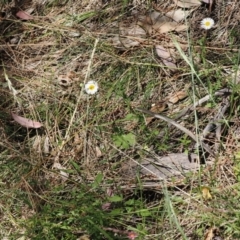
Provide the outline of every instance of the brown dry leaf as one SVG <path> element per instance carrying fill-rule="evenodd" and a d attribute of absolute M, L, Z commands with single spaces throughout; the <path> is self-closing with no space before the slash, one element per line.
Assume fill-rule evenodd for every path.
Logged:
<path fill-rule="evenodd" d="M 208 4 L 212 4 L 213 2 L 213 0 L 202 0 L 200 1 L 204 2 Z"/>
<path fill-rule="evenodd" d="M 157 55 L 158 55 L 166 66 L 170 68 L 177 68 L 177 67 L 174 62 L 172 58 L 171 57 L 170 52 L 164 48 L 164 47 L 160 45 L 157 45 L 155 46 Z"/>
<path fill-rule="evenodd" d="M 20 18 L 21 19 L 25 20 L 29 20 L 33 19 L 33 16 L 32 16 L 28 13 L 24 11 L 18 11 L 16 14 L 16 16 Z"/>
<path fill-rule="evenodd" d="M 166 33 L 172 31 L 182 31 L 187 29 L 188 28 L 187 25 L 181 24 L 179 24 L 175 19 L 173 22 L 174 15 L 176 19 L 180 19 L 183 18 L 182 13 L 180 13 L 180 11 L 175 14 L 172 11 L 170 14 L 171 16 L 162 15 L 162 14 L 156 11 L 154 11 L 149 14 L 150 15 L 140 16 L 139 19 L 138 24 L 150 35 L 153 33 L 157 32 L 158 33 Z"/>
<path fill-rule="evenodd" d="M 151 174 L 161 179 L 167 179 L 165 178 L 181 175 L 187 172 L 192 171 L 197 171 L 199 168 L 199 162 L 198 160 L 199 158 L 197 154 L 190 154 L 190 155 L 183 153 L 176 153 L 174 154 L 169 154 L 168 156 L 162 157 L 157 156 L 156 158 L 150 157 L 152 158 L 145 158 L 141 163 L 142 168 L 140 171 L 141 174 Z"/>
<path fill-rule="evenodd" d="M 95 147 L 96 153 L 97 158 L 100 158 L 102 155 L 102 153 L 99 147 L 97 146 Z"/>
<path fill-rule="evenodd" d="M 159 113 L 165 111 L 167 107 L 167 104 L 164 102 L 160 102 L 158 103 L 152 104 L 150 111 L 154 112 L 155 113 Z M 148 125 L 151 121 L 152 123 L 152 120 L 156 118 L 153 117 L 147 117 L 146 120 L 146 125 Z"/>
<path fill-rule="evenodd" d="M 134 25 L 126 29 L 122 28 L 120 31 L 121 33 L 121 37 L 120 35 L 119 40 L 124 47 L 127 48 L 138 46 L 144 39 L 146 37 L 146 33 L 144 29 L 139 26 L 135 24 Z"/>
<path fill-rule="evenodd" d="M 46 135 L 43 146 L 43 151 L 45 154 L 49 154 L 50 150 L 48 149 L 50 149 L 49 142 L 49 137 L 47 136 Z"/>
<path fill-rule="evenodd" d="M 34 140 L 33 143 L 32 148 L 33 146 L 33 149 L 37 152 L 41 152 L 41 140 L 42 140 L 41 136 L 37 135 Z"/>
<path fill-rule="evenodd" d="M 106 203 L 105 203 L 102 205 L 102 209 L 105 210 L 109 210 L 112 204 L 113 203 L 108 202 Z M 106 192 L 106 195 L 110 197 L 114 195 L 112 194 L 114 194 L 112 189 L 110 188 L 108 188 Z"/>
<path fill-rule="evenodd" d="M 63 171 L 67 169 L 64 167 L 59 163 L 56 162 L 54 163 L 52 168 L 55 169 L 60 170 L 60 174 L 61 178 L 65 181 L 69 178 L 69 173 L 68 173 L 65 171 Z"/>
<path fill-rule="evenodd" d="M 162 112 L 166 110 L 167 106 L 166 102 L 162 101 L 163 102 L 159 102 L 151 105 L 151 107 L 150 111 L 155 112 L 153 113 L 158 113 Z"/>
<path fill-rule="evenodd" d="M 201 188 L 202 194 L 203 199 L 207 200 L 212 199 L 212 195 L 210 193 L 210 189 L 207 187 L 203 187 Z"/>
<path fill-rule="evenodd" d="M 153 120 L 154 119 L 156 118 L 152 117 L 147 117 L 145 121 L 146 125 L 150 124 Z"/>
<path fill-rule="evenodd" d="M 169 102 L 174 104 L 178 102 L 178 101 L 183 99 L 187 97 L 187 92 L 183 91 L 178 91 L 180 92 L 177 92 L 170 96 L 168 100 Z"/>
<path fill-rule="evenodd" d="M 34 137 L 33 145 L 32 146 L 35 151 L 41 153 L 39 152 L 43 152 L 45 154 L 49 154 L 49 148 L 50 150 L 49 142 L 49 138 L 48 136 L 42 137 L 38 135 Z"/>
<path fill-rule="evenodd" d="M 79 136 L 80 134 L 76 132 L 74 135 L 74 143 L 76 154 L 82 151 L 83 149 L 83 144 L 84 146 L 83 142 L 84 144 L 83 138 L 80 138 Z"/>
<path fill-rule="evenodd" d="M 212 240 L 214 237 L 214 232 L 215 228 L 211 227 L 212 228 L 208 229 L 205 235 L 204 240 Z"/>
<path fill-rule="evenodd" d="M 170 54 L 164 47 L 160 45 L 156 45 L 155 48 L 156 48 L 156 52 L 159 57 L 165 59 L 167 59 L 171 58 Z"/>
<path fill-rule="evenodd" d="M 185 8 L 197 7 L 201 5 L 201 2 L 198 0 L 175 0 L 173 1 L 177 4 L 176 5 L 180 7 Z"/>
<path fill-rule="evenodd" d="M 43 125 L 39 122 L 28 119 L 17 115 L 13 113 L 11 113 L 14 120 L 22 126 L 28 128 L 32 128 L 36 129 L 42 127 Z"/>
<path fill-rule="evenodd" d="M 27 70 L 33 71 L 37 71 L 37 68 L 41 63 L 43 61 L 39 60 L 30 59 L 26 60 L 26 62 L 27 63 L 25 67 Z"/>
<path fill-rule="evenodd" d="M 65 87 L 70 86 L 72 83 L 72 79 L 67 75 L 59 75 L 58 78 L 58 80 L 57 80 L 59 84 Z"/>
<path fill-rule="evenodd" d="M 171 20 L 168 17 L 164 16 L 162 17 L 157 19 L 156 23 L 152 26 L 156 33 L 157 32 L 163 34 L 161 33 L 166 33 L 171 31 L 175 31 L 179 32 L 182 31 L 187 30 L 188 26 L 184 24 L 180 24 Z"/>
<path fill-rule="evenodd" d="M 189 15 L 190 11 L 185 11 L 181 9 L 175 9 L 177 10 L 173 10 L 166 13 L 166 16 L 172 18 L 174 21 L 179 22 L 183 20 Z"/>
<path fill-rule="evenodd" d="M 90 240 L 90 237 L 88 235 L 84 235 L 79 238 L 77 239 L 80 240 Z"/>

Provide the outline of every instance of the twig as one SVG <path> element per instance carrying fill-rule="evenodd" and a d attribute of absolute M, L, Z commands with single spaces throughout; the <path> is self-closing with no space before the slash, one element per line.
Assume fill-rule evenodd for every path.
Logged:
<path fill-rule="evenodd" d="M 198 140 L 198 138 L 190 131 L 186 128 L 176 122 L 172 119 L 167 117 L 160 114 L 157 114 L 153 112 L 143 109 L 138 108 L 136 110 L 150 115 L 156 118 L 158 118 L 176 127 L 193 139 L 196 143 L 198 143 L 200 142 L 201 146 L 210 154 L 213 156 L 215 155 L 211 149 L 206 145 L 202 142 Z"/>
<path fill-rule="evenodd" d="M 175 116 L 174 120 L 176 120 L 180 118 L 185 115 L 186 115 L 187 112 L 191 110 L 193 111 L 196 107 L 206 102 L 212 98 L 212 95 L 210 94 L 200 99 L 196 102 L 190 106 L 184 109 L 183 110 L 176 118 Z M 231 91 L 233 90 L 227 89 L 229 88 L 225 88 L 220 90 L 219 90 L 214 93 L 214 96 L 221 96 L 228 95 L 233 92 Z"/>

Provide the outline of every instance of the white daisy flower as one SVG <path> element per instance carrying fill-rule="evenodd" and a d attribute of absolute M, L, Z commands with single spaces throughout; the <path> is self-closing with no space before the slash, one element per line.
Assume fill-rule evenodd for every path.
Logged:
<path fill-rule="evenodd" d="M 214 24 L 214 20 L 211 18 L 204 18 L 201 22 L 201 28 L 202 28 L 206 30 L 211 29 L 212 28 Z"/>
<path fill-rule="evenodd" d="M 86 83 L 85 86 L 85 90 L 87 94 L 91 94 L 91 95 L 96 93 L 98 90 L 98 83 L 94 81 L 90 81 Z"/>

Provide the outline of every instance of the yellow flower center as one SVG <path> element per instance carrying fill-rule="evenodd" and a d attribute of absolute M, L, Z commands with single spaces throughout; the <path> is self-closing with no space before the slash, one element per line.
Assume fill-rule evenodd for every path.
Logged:
<path fill-rule="evenodd" d="M 95 86 L 94 85 L 90 85 L 89 88 L 89 90 L 94 90 L 95 88 Z"/>
<path fill-rule="evenodd" d="M 206 25 L 207 27 L 211 25 L 211 23 L 209 21 L 205 23 L 205 27 Z"/>

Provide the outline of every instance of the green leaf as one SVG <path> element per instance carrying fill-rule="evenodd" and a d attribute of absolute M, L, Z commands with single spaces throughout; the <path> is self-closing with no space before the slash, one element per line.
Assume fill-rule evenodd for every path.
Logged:
<path fill-rule="evenodd" d="M 77 171 L 80 171 L 81 169 L 79 165 L 75 162 L 74 161 L 70 161 L 70 162 Z"/>
<path fill-rule="evenodd" d="M 116 146 L 123 149 L 127 149 L 135 145 L 136 143 L 136 138 L 134 134 L 130 133 L 128 134 L 117 135 L 113 136 L 113 141 Z"/>
<path fill-rule="evenodd" d="M 151 216 L 151 212 L 147 209 L 140 209 L 142 210 L 138 211 L 139 215 L 143 217 Z"/>
<path fill-rule="evenodd" d="M 126 204 L 124 205 L 129 206 L 133 206 L 135 204 L 135 200 L 134 199 L 130 199 L 124 203 Z"/>
<path fill-rule="evenodd" d="M 138 118 L 136 114 L 135 114 L 130 113 L 126 115 L 124 119 L 125 120 L 129 120 L 127 121 L 131 120 L 135 120 L 138 119 Z"/>
<path fill-rule="evenodd" d="M 122 213 L 123 212 L 122 209 L 118 208 L 117 209 L 113 209 L 111 212 L 111 215 L 118 215 Z"/>
<path fill-rule="evenodd" d="M 125 140 L 129 142 L 130 146 L 134 146 L 136 143 L 136 138 L 134 134 L 130 133 L 126 135 L 124 135 Z"/>
<path fill-rule="evenodd" d="M 121 202 L 123 200 L 122 196 L 115 195 L 115 196 L 110 197 L 109 200 L 111 202 Z"/>
<path fill-rule="evenodd" d="M 98 174 L 95 179 L 92 185 L 94 187 L 100 186 L 99 185 L 101 182 L 103 178 L 103 174 L 102 173 L 98 173 Z"/>
<path fill-rule="evenodd" d="M 73 17 L 78 21 L 78 23 L 83 22 L 83 21 L 92 17 L 96 15 L 96 12 L 94 11 L 88 11 L 90 12 L 85 12 L 81 14 L 79 14 Z"/>

